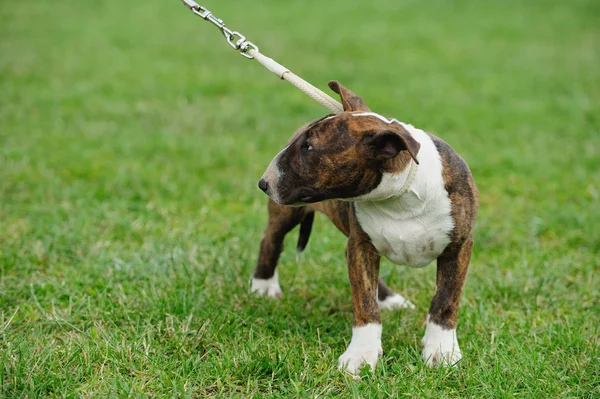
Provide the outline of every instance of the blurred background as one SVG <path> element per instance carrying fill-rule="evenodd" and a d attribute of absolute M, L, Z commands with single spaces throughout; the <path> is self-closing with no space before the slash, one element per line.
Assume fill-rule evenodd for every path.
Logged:
<path fill-rule="evenodd" d="M 346 395 L 352 382 L 335 373 L 335 360 L 342 352 L 352 318 L 344 259 L 344 238 L 321 217 L 317 220 L 308 252 L 296 265 L 292 249 L 282 255 L 280 276 L 286 296 L 280 304 L 248 298 L 247 291 L 266 217 L 266 197 L 255 187 L 264 169 L 298 126 L 329 112 L 295 89 L 232 50 L 215 27 L 188 11 L 179 1 L 56 0 L 45 2 L 3 0 L 0 4 L 0 354 L 2 394 L 35 396 L 69 392 L 123 395 L 127 392 L 208 396 L 234 392 L 247 395 L 297 391 L 282 381 L 295 381 L 310 392 L 327 385 L 326 396 Z M 519 383 L 505 385 L 503 393 L 543 397 L 598 394 L 598 255 L 600 251 L 600 3 L 592 0 L 554 1 L 326 1 L 207 1 L 200 2 L 233 29 L 241 32 L 264 52 L 322 90 L 334 78 L 361 96 L 373 111 L 411 123 L 444 139 L 463 156 L 471 168 L 482 196 L 474 257 L 460 318 L 468 371 L 448 378 L 463 382 L 462 397 L 495 390 L 499 382 L 490 367 L 520 375 Z M 383 263 L 381 272 L 393 287 L 418 305 L 418 312 L 388 318 L 387 347 L 394 348 L 387 362 L 395 386 L 411 383 L 402 377 L 407 361 L 424 377 L 410 389 L 435 389 L 449 382 L 420 368 L 417 343 L 434 284 L 435 267 L 413 271 Z M 321 372 L 299 376 L 307 365 L 290 365 L 277 354 L 288 349 L 294 358 L 304 357 Z M 490 330 L 498 340 L 507 346 L 490 348 Z M 270 384 L 254 377 L 265 374 Z M 539 363 L 538 353 L 549 356 Z"/>

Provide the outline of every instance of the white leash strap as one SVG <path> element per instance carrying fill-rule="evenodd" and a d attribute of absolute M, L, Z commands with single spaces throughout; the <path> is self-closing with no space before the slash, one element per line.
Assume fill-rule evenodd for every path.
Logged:
<path fill-rule="evenodd" d="M 280 78 L 289 82 L 335 114 L 343 112 L 343 107 L 341 103 L 337 101 L 327 94 L 304 80 L 293 73 L 283 66 L 272 59 L 261 54 L 258 50 L 250 49 L 248 53 L 262 65 Z"/>
<path fill-rule="evenodd" d="M 182 0 L 184 4 L 195 14 L 212 23 L 220 29 L 229 45 L 234 49 L 239 51 L 242 56 L 251 59 L 255 59 L 262 65 L 280 78 L 289 82 L 335 114 L 343 112 L 343 105 L 327 94 L 296 75 L 272 59 L 261 54 L 257 46 L 248 40 L 240 33 L 227 28 L 222 20 L 216 17 L 206 8 L 198 4 L 193 0 Z"/>

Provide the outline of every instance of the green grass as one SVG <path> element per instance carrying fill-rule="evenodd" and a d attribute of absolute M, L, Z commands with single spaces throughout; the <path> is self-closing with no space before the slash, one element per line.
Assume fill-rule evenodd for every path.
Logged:
<path fill-rule="evenodd" d="M 598 1 L 396 1 L 206 1 L 205 5 L 256 43 L 266 53 L 323 89 L 334 78 L 363 96 L 372 109 L 427 129 L 449 142 L 470 164 L 482 196 L 474 255 L 459 317 L 459 337 L 465 358 L 458 369 L 429 370 L 421 362 L 419 345 L 425 316 L 433 290 L 435 267 L 412 271 L 383 262 L 382 273 L 390 285 L 417 304 L 417 310 L 384 313 L 384 355 L 375 372 L 356 381 L 336 370 L 336 360 L 349 341 L 352 315 L 344 257 L 344 237 L 319 216 L 308 251 L 296 263 L 293 249 L 294 231 L 281 261 L 280 276 L 285 296 L 280 302 L 254 298 L 247 291 L 266 217 L 266 198 L 255 186 L 265 167 L 299 125 L 327 113 L 304 95 L 233 52 L 214 28 L 188 12 L 177 0 L 148 2 L 55 0 L 49 2 L 1 1 L 0 22 L 0 397 L 273 397 L 600 398 L 600 260 L 600 7 Z"/>

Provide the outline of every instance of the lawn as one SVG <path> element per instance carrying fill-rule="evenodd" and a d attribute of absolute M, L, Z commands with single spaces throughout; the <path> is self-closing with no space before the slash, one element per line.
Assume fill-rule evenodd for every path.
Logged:
<path fill-rule="evenodd" d="M 459 315 L 458 333 L 464 358 L 457 369 L 427 369 L 421 361 L 419 345 L 434 284 L 435 266 L 415 271 L 383 262 L 381 272 L 390 286 L 415 303 L 417 309 L 382 313 L 384 355 L 374 373 L 365 372 L 358 381 L 337 370 L 337 358 L 349 343 L 352 313 L 344 255 L 345 238 L 318 215 L 307 251 L 296 261 L 294 245 L 298 233 L 293 231 L 279 265 L 284 298 L 276 302 L 247 294 L 266 217 L 266 196 L 255 186 L 267 165 L 297 127 L 328 112 L 301 93 L 230 49 L 216 29 L 189 12 L 179 1 L 59 0 L 40 2 L 25 0 L 0 2 L 0 397 L 218 397 L 599 398 L 600 394 L 600 7 L 599 1 L 384 0 L 371 2 L 337 0 L 201 2 L 232 27 L 242 32 L 264 52 L 320 88 L 334 78 L 362 96 L 374 111 L 411 123 L 443 138 L 468 161 L 482 196 L 472 263 Z"/>

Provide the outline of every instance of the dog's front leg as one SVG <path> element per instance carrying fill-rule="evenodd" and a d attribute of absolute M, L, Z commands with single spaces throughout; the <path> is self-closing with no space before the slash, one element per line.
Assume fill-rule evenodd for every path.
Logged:
<path fill-rule="evenodd" d="M 459 244 L 451 243 L 439 257 L 437 263 L 437 273 L 436 292 L 432 300 L 427 320 L 426 332 L 423 338 L 423 359 L 428 366 L 453 366 L 463 357 L 457 340 L 456 331 L 458 308 L 470 260 L 473 241 L 470 236 L 465 242 Z"/>
<path fill-rule="evenodd" d="M 379 357 L 382 353 L 381 336 L 382 330 L 380 312 L 377 300 L 377 293 L 380 256 L 365 233 L 361 232 L 351 233 L 348 243 L 347 258 L 349 276 L 351 287 L 354 318 L 351 341 L 345 353 L 340 356 L 338 364 L 340 369 L 346 368 L 350 372 L 356 374 L 364 364 L 369 364 L 373 371 Z"/>
<path fill-rule="evenodd" d="M 286 234 L 302 221 L 305 214 L 305 208 L 295 208 L 282 206 L 277 204 L 273 201 L 269 199 L 268 208 L 268 223 L 262 238 L 260 245 L 260 251 L 250 290 L 261 296 L 266 296 L 274 298 L 281 297 L 282 293 L 276 270 L 278 260 L 283 249 L 284 239 Z"/>

